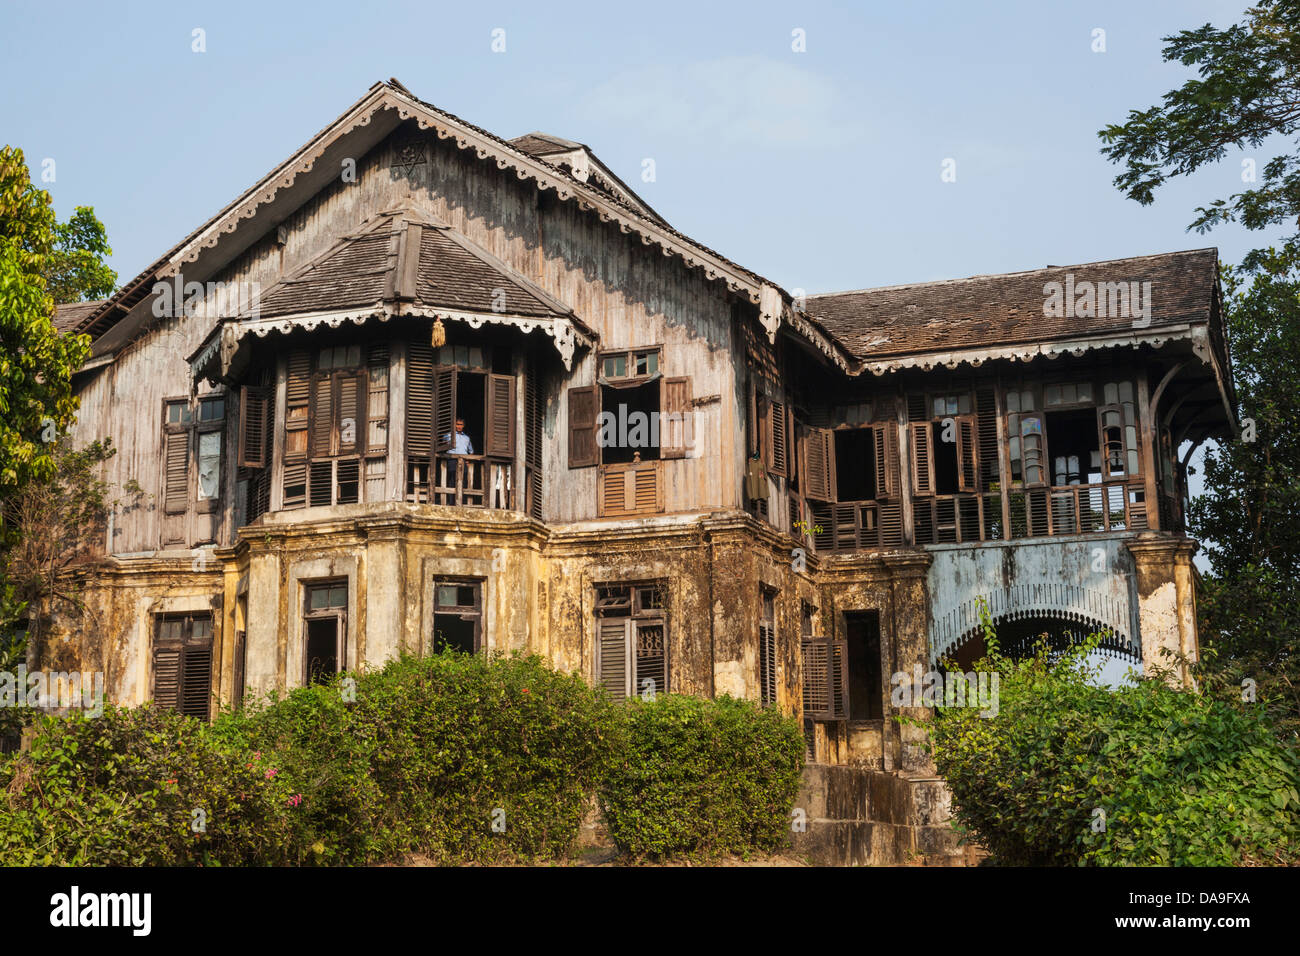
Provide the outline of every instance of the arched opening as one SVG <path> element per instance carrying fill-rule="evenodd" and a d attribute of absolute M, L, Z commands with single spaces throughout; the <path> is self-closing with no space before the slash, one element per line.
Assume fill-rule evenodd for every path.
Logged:
<path fill-rule="evenodd" d="M 1081 643 L 1091 634 L 1100 633 L 1105 635 L 1095 653 L 1107 658 L 1115 658 L 1121 663 L 1138 667 L 1141 663 L 1140 652 L 1133 646 L 1126 635 L 1118 634 L 1099 621 L 1079 620 L 1078 616 L 1041 612 L 997 618 L 993 622 L 1001 652 L 1016 661 L 1031 657 L 1040 640 L 1044 640 L 1054 657 Z M 982 628 L 976 627 L 967 631 L 948 652 L 939 655 L 941 667 L 949 663 L 956 668 L 968 672 L 988 651 Z"/>

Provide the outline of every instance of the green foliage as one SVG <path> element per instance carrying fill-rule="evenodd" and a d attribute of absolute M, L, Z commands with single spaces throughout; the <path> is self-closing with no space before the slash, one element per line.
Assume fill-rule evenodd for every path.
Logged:
<path fill-rule="evenodd" d="M 221 865 L 278 864 L 292 861 L 294 829 L 288 791 L 272 762 L 221 742 L 200 721 L 151 707 L 124 709 L 107 707 L 101 717 L 43 717 L 31 751 L 14 755 L 0 763 L 0 865 Z M 201 832 L 195 832 L 195 810 L 203 811 Z"/>
<path fill-rule="evenodd" d="M 1239 865 L 1244 862 L 1296 858 L 1300 848 L 1300 757 L 1277 741 L 1266 719 L 1152 679 L 1112 690 L 1097 686 L 1086 660 L 1095 638 L 1059 656 L 1045 650 L 1018 663 L 1002 656 L 996 648 L 975 667 L 1001 675 L 998 716 L 981 718 L 975 709 L 937 709 L 930 727 L 935 764 L 953 792 L 956 819 L 1004 865 Z"/>
<path fill-rule="evenodd" d="M 419 851 L 443 862 L 559 857 L 568 852 L 577 836 L 586 802 L 610 757 L 612 708 L 578 676 L 557 674 L 536 657 L 489 658 L 449 651 L 426 659 L 404 658 L 356 678 L 355 702 L 348 703 L 342 682 L 292 691 L 285 699 L 219 718 L 214 733 L 275 754 L 293 791 L 303 794 L 300 840 L 316 861 L 350 863 L 392 858 Z"/>
<path fill-rule="evenodd" d="M 55 471 L 52 436 L 72 424 L 77 405 L 69 380 L 90 353 L 88 336 L 62 336 L 53 327 L 54 304 L 49 279 L 54 278 L 56 291 L 65 291 L 85 279 L 94 291 L 102 291 L 106 279 L 103 269 L 90 261 L 108 249 L 95 239 L 93 212 L 80 209 L 66 228 L 57 225 L 48 193 L 33 186 L 21 151 L 6 146 L 0 150 L 0 504 L 33 480 L 49 478 Z M 80 243 L 89 241 L 92 247 L 81 250 Z M 4 537 L 11 536 L 12 530 L 4 527 Z"/>
<path fill-rule="evenodd" d="M 1290 138 L 1300 131 L 1300 115 L 1293 106 L 1300 95 L 1300 0 L 1263 0 L 1247 10 L 1244 22 L 1220 31 L 1209 24 L 1164 38 L 1163 60 L 1197 68 L 1197 76 L 1164 95 L 1162 105 L 1130 112 L 1125 124 L 1108 126 L 1098 133 L 1106 144 L 1101 153 L 1126 167 L 1114 182 L 1128 197 L 1145 205 L 1152 202 L 1155 189 L 1172 177 L 1184 176 L 1223 159 L 1229 147 L 1258 149 L 1275 134 Z M 1300 156 L 1284 154 L 1272 158 L 1258 171 L 1259 185 L 1198 209 L 1191 227 L 1202 233 L 1220 223 L 1237 222 L 1254 231 L 1276 225 L 1292 225 L 1300 215 Z M 1300 254 L 1300 235 L 1291 234 L 1285 248 L 1292 257 Z M 1261 251 L 1255 250 L 1243 264 L 1252 269 Z"/>
<path fill-rule="evenodd" d="M 713 701 L 678 695 L 659 695 L 654 701 L 630 700 L 622 710 L 618 757 L 603 781 L 599 795 L 609 832 L 619 848 L 639 858 L 683 854 L 706 858 L 724 854 L 774 850 L 782 846 L 787 837 L 804 758 L 804 743 L 798 721 L 770 708 L 725 696 Z"/>
<path fill-rule="evenodd" d="M 108 244 L 105 226 L 96 218 L 92 207 L 78 206 L 68 222 L 55 225 L 53 245 L 44 272 L 49 293 L 58 304 L 106 298 L 111 295 L 116 283 L 116 274 L 103 260 L 113 252 Z"/>
<path fill-rule="evenodd" d="M 1238 440 L 1211 446 L 1205 456 L 1205 492 L 1192 503 L 1190 518 L 1193 531 L 1205 541 L 1210 573 L 1204 576 L 1198 599 L 1201 638 L 1206 654 L 1197 676 L 1225 700 L 1241 703 L 1243 679 L 1254 680 L 1259 701 L 1264 703 L 1279 730 L 1294 743 L 1300 730 L 1300 430 L 1300 272 L 1280 255 L 1270 251 L 1252 278 L 1237 270 L 1225 270 L 1226 325 L 1243 418 L 1252 418 L 1256 431 L 1253 442 Z"/>

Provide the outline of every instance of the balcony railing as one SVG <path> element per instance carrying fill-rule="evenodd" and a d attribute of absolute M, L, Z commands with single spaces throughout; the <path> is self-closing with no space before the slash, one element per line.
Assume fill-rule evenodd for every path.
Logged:
<path fill-rule="evenodd" d="M 514 508 L 513 463 L 510 459 L 500 459 L 479 455 L 435 455 L 431 465 L 428 459 L 408 459 L 407 500 L 434 504 L 508 510 Z"/>
<path fill-rule="evenodd" d="M 1143 530 L 1148 528 L 1144 483 L 1140 479 L 1093 484 L 1082 484 L 1012 491 L 1009 496 L 1012 538 Z"/>

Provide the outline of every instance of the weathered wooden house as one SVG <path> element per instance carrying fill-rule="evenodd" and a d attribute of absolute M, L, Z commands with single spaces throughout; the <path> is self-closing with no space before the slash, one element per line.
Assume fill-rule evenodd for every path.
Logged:
<path fill-rule="evenodd" d="M 113 517 L 103 566 L 86 577 L 90 623 L 69 624 L 65 638 L 85 669 L 103 670 L 115 702 L 163 701 L 200 716 L 254 694 L 437 647 L 533 651 L 622 695 L 656 690 L 760 699 L 805 717 L 817 760 L 923 776 L 926 759 L 892 721 L 891 675 L 978 652 L 978 598 L 1012 641 L 1106 630 L 1109 651 L 1152 663 L 1163 649 L 1196 656 L 1192 541 L 1183 533 L 1189 448 L 1234 427 L 1214 249 L 798 299 L 675 230 L 583 145 L 538 133 L 506 141 L 415 98 L 396 82 L 379 84 L 295 154 L 107 300 L 64 309 L 59 325 L 93 337 L 93 356 L 77 376 L 80 440 L 111 436 L 119 450 L 106 475 L 118 487 L 135 480 L 147 497 Z"/>

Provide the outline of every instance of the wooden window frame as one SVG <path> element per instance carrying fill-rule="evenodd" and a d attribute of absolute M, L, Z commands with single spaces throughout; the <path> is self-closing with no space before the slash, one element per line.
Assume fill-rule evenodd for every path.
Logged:
<path fill-rule="evenodd" d="M 654 688 L 655 694 L 668 693 L 671 671 L 670 632 L 666 603 L 667 589 L 663 581 L 643 581 L 624 585 L 616 584 L 595 585 L 597 596 L 594 607 L 595 629 L 594 677 L 596 684 L 605 686 L 602 674 L 604 663 L 604 633 L 616 621 L 623 621 L 622 651 L 624 666 L 622 698 L 640 695 L 643 691 L 641 684 L 643 678 L 638 660 L 637 643 L 641 628 L 662 627 L 662 685 Z M 644 598 L 645 592 L 653 592 L 658 595 L 659 607 L 647 607 Z M 627 591 L 626 600 L 618 594 Z"/>
<path fill-rule="evenodd" d="M 154 616 L 151 661 L 151 698 L 157 706 L 175 710 L 205 721 L 211 720 L 213 659 L 215 644 L 215 618 L 210 611 L 162 612 Z M 168 654 L 176 654 L 175 698 L 169 692 L 160 698 L 161 657 Z M 162 638 L 163 624 L 179 622 L 185 626 L 179 638 Z M 203 637 L 194 637 L 194 624 L 200 621 L 207 623 L 207 634 Z M 192 695 L 201 692 L 203 697 L 202 709 L 196 705 Z M 195 674 L 190 676 L 192 661 Z"/>
<path fill-rule="evenodd" d="M 349 579 L 345 577 L 316 579 L 301 582 L 302 590 L 302 632 L 301 636 L 302 656 L 301 678 L 303 686 L 309 686 L 311 682 L 309 669 L 310 659 L 308 652 L 308 621 L 334 619 L 336 623 L 336 674 L 347 670 L 348 614 L 351 598 Z M 345 590 L 344 605 L 312 610 L 310 606 L 312 592 L 321 589 L 331 589 L 341 587 Z"/>
<path fill-rule="evenodd" d="M 434 632 L 431 638 L 431 647 L 436 647 L 437 628 L 436 619 L 439 614 L 454 614 L 460 616 L 462 620 L 472 619 L 474 623 L 474 653 L 479 653 L 484 647 L 483 623 L 484 587 L 484 580 L 479 578 L 455 577 L 434 577 L 433 584 L 433 622 Z M 472 587 L 474 594 L 474 602 L 470 605 L 440 605 L 438 601 L 438 590 L 440 586 L 463 587 Z"/>

